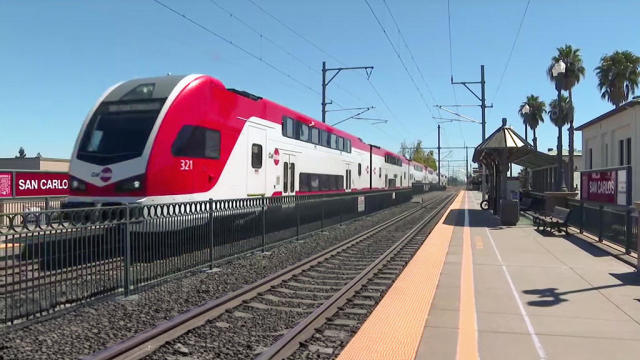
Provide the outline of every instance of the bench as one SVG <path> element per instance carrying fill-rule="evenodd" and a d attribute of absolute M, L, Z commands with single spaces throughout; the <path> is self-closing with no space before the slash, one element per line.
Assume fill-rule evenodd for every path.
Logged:
<path fill-rule="evenodd" d="M 520 203 L 520 211 L 526 211 L 530 210 L 532 203 L 533 198 L 523 198 L 523 199 Z"/>
<path fill-rule="evenodd" d="M 555 206 L 551 215 L 550 216 L 536 215 L 533 216 L 533 222 L 538 230 L 541 228 L 544 230 L 549 229 L 550 231 L 557 230 L 564 230 L 567 235 L 569 234 L 568 229 L 568 220 L 571 210 L 563 207 Z"/>

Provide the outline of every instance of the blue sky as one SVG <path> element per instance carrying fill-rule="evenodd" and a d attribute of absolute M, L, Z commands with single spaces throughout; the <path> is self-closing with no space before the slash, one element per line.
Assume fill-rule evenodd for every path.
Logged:
<path fill-rule="evenodd" d="M 452 67 L 455 80 L 479 80 L 480 63 L 486 66 L 487 100 L 495 106 L 487 112 L 487 134 L 495 129 L 503 116 L 519 131 L 524 132 L 516 109 L 530 92 L 549 102 L 556 94 L 544 73 L 556 47 L 569 43 L 582 49 L 587 75 L 574 90 L 575 118 L 578 125 L 613 107 L 600 99 L 593 70 L 602 55 L 624 48 L 640 55 L 640 40 L 635 23 L 640 4 L 634 1 L 603 2 L 596 0 L 572 1 L 532 0 L 500 89 L 496 91 L 528 0 L 490 1 L 450 0 L 453 60 L 450 64 L 447 0 L 412 1 L 386 0 L 422 72 L 430 91 L 415 67 L 382 0 L 368 0 L 409 69 L 428 105 L 424 104 L 364 0 L 286 1 L 254 1 L 327 53 L 323 53 L 262 12 L 248 0 L 160 0 L 296 78 L 304 87 L 150 0 L 131 1 L 4 1 L 0 3 L 0 66 L 4 85 L 0 87 L 0 157 L 14 156 L 22 145 L 30 156 L 39 152 L 48 157 L 68 158 L 82 121 L 101 93 L 116 82 L 133 78 L 166 74 L 205 73 L 221 79 L 227 86 L 249 91 L 320 119 L 321 62 L 326 59 L 328 67 L 374 65 L 371 81 L 388 107 L 379 99 L 361 71 L 342 72 L 329 87 L 328 94 L 336 103 L 328 108 L 376 106 L 366 116 L 388 119 L 389 123 L 375 126 L 363 121 L 347 121 L 339 126 L 372 143 L 397 151 L 401 141 L 423 140 L 425 146 L 435 146 L 437 141 L 434 104 L 473 104 L 478 101 L 462 87 L 453 88 L 449 83 Z M 443 123 L 442 146 L 476 145 L 480 140 L 480 125 L 463 123 Z M 556 130 L 548 121 L 539 128 L 539 149 L 555 146 Z M 464 151 L 444 151 L 445 159 L 464 159 Z M 350 114 L 346 112 L 331 112 L 327 122 L 334 123 Z M 462 113 L 480 120 L 480 108 L 463 108 Z M 244 21 L 261 33 L 262 37 L 243 26 L 237 19 Z M 299 61 L 270 43 L 266 38 L 272 39 Z M 217 7 L 216 3 L 233 13 L 235 18 Z M 579 133 L 575 144 L 580 147 Z"/>

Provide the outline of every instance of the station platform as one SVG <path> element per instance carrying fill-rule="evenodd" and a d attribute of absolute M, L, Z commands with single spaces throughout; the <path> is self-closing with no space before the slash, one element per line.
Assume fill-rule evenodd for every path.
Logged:
<path fill-rule="evenodd" d="M 525 217 L 515 227 L 502 227 L 494 215 L 479 208 L 480 192 L 462 192 L 367 320 L 341 353 L 338 359 L 431 359 L 640 359 L 640 276 L 633 267 L 615 258 L 609 253 L 575 236 L 561 236 L 547 232 L 538 232 Z"/>

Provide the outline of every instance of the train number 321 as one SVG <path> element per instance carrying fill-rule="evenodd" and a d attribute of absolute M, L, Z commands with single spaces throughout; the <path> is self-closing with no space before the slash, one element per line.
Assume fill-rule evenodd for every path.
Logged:
<path fill-rule="evenodd" d="M 193 161 L 191 160 L 180 160 L 180 170 L 186 171 L 194 169 L 193 168 Z"/>

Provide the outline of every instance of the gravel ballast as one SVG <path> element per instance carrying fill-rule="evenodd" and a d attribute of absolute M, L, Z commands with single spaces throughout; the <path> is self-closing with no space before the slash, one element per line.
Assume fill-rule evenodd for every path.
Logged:
<path fill-rule="evenodd" d="M 76 309 L 64 315 L 22 328 L 8 328 L 3 335 L 3 341 L 0 350 L 0 359 L 68 359 L 90 354 L 118 341 L 125 339 L 206 301 L 220 297 L 287 267 L 418 205 L 414 203 L 406 203 L 362 218 L 356 219 L 344 225 L 334 226 L 314 234 L 303 241 L 286 243 L 265 254 L 257 254 L 241 257 L 219 265 L 219 270 L 214 272 L 201 272 L 167 282 L 127 299 L 106 301 L 92 304 Z M 426 200 L 434 194 L 428 193 L 423 195 Z"/>

